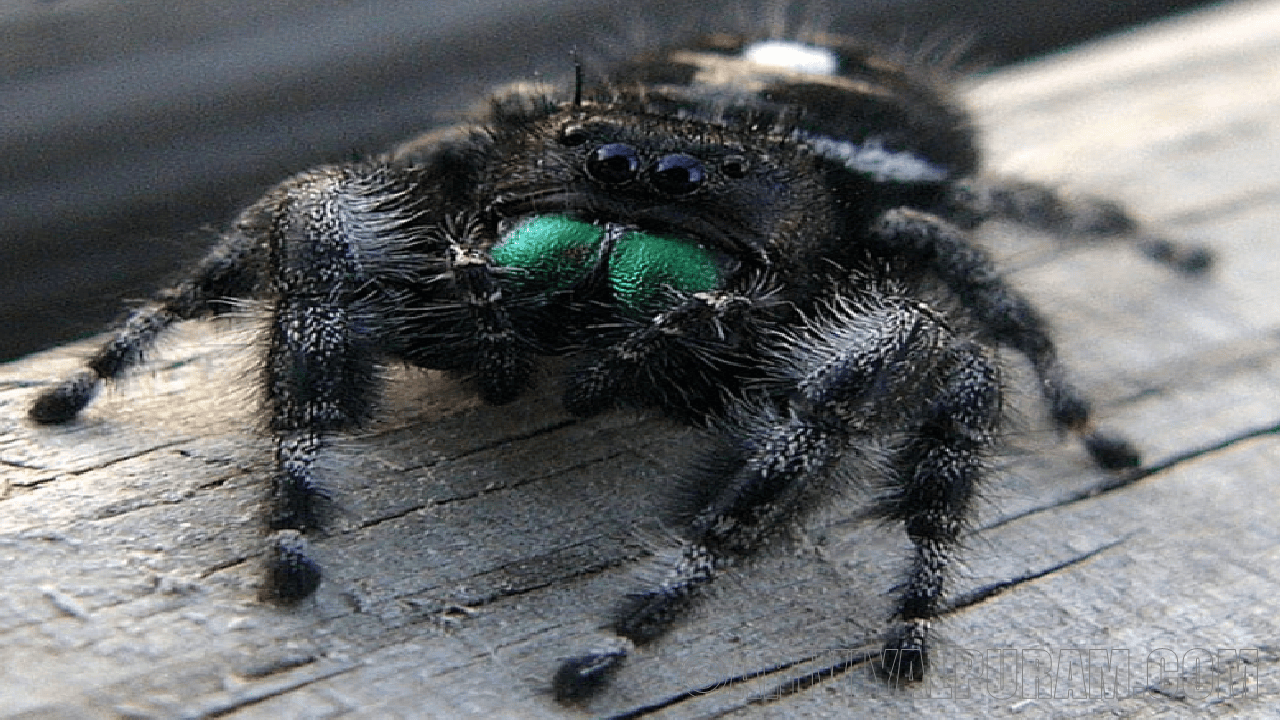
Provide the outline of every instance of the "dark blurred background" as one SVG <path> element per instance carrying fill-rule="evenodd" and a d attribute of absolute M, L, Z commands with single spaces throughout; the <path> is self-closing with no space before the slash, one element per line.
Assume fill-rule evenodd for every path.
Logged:
<path fill-rule="evenodd" d="M 8 0 L 0 3 L 0 341 L 0 361 L 99 331 L 128 304 L 163 286 L 208 246 L 218 228 L 269 185 L 302 168 L 377 151 L 425 128 L 456 119 L 494 84 L 536 73 L 559 78 L 569 73 L 571 53 L 615 50 L 637 25 L 653 36 L 672 23 L 687 30 L 690 17 L 743 17 L 751 6 L 777 7 L 778 2 L 704 2 L 693 4 L 637 0 L 232 0 Z M 1085 39 L 1200 4 L 1195 0 L 993 0 L 983 3 L 936 0 L 828 1 L 819 13 L 838 32 L 862 32 L 910 46 L 956 37 L 968 46 L 968 62 L 988 67 L 1058 50 Z"/>

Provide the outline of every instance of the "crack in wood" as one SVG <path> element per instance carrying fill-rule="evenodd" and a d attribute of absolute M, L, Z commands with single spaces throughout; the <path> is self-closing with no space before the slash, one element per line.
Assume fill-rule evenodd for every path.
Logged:
<path fill-rule="evenodd" d="M 1137 533 L 1132 533 L 1121 538 L 1046 568 L 975 589 L 961 595 L 947 605 L 938 616 L 943 617 L 959 610 L 977 605 L 991 598 L 998 596 L 1011 589 L 1060 572 L 1080 564 L 1123 544 L 1132 538 Z"/>
<path fill-rule="evenodd" d="M 319 659 L 314 653 L 302 652 L 296 654 L 280 656 L 259 661 L 254 664 L 247 666 L 237 674 L 243 678 L 251 680 L 258 680 L 314 663 Z"/>
<path fill-rule="evenodd" d="M 711 717 L 719 717 L 747 707 L 773 703 L 830 681 L 838 679 L 849 671 L 864 667 L 880 658 L 881 650 L 860 650 L 852 652 L 842 660 L 788 680 L 765 692 L 753 695 L 741 703 L 714 713 Z M 623 720 L 642 717 L 726 688 L 764 678 L 813 661 L 827 653 L 819 653 L 728 678 L 614 715 L 609 716 L 611 720 Z M 1085 562 L 1127 541 L 1130 535 L 1043 569 L 983 587 L 964 594 L 944 608 L 939 617 L 945 617 L 959 610 L 975 606 L 1008 590 L 1060 572 Z"/>
<path fill-rule="evenodd" d="M 198 438 L 192 437 L 182 437 L 175 440 L 148 447 L 122 456 L 105 459 L 102 464 L 84 468 L 70 469 L 63 471 L 67 476 L 76 476 L 113 467 L 118 464 L 146 456 L 160 451 L 187 444 Z"/>
<path fill-rule="evenodd" d="M 365 519 L 350 528 L 335 534 L 341 536 L 364 530 L 432 508 L 444 507 L 454 504 L 474 500 L 498 492 L 509 492 L 550 478 L 554 478 L 575 470 L 604 462 L 626 454 L 625 450 L 610 453 L 569 465 L 557 466 L 540 474 L 524 477 L 514 482 L 490 484 L 476 490 L 443 498 L 432 498 L 422 503 L 417 503 L 393 512 Z M 406 468 L 404 472 L 431 467 L 432 463 L 414 468 Z"/>
<path fill-rule="evenodd" d="M 1176 454 L 1154 463 L 1131 471 L 1116 474 L 1083 489 L 1066 495 L 1051 504 L 1033 507 L 1019 513 L 1014 514 L 982 527 L 980 532 L 987 532 L 1035 515 L 1068 507 L 1077 503 L 1104 496 L 1131 486 L 1141 481 L 1254 440 L 1272 435 L 1280 435 L 1280 424 L 1261 427 L 1234 434 L 1221 440 Z"/>
<path fill-rule="evenodd" d="M 816 654 L 797 660 L 784 662 L 770 667 L 727 678 L 671 696 L 663 700 L 634 708 L 624 712 L 607 716 L 608 720 L 629 720 L 646 716 L 685 702 L 690 701 L 723 689 L 773 675 L 817 659 L 821 654 Z M 851 667 L 863 664 L 880 654 L 876 653 L 858 653 L 845 661 L 808 675 L 803 676 L 778 687 L 788 687 L 793 683 L 802 682 L 811 677 L 827 671 L 832 667 L 839 667 L 847 664 Z M 744 705 L 760 704 L 749 699 Z M 788 694 L 793 694 L 807 688 L 799 688 Z M 724 714 L 726 710 L 711 716 L 714 717 Z"/>
<path fill-rule="evenodd" d="M 506 445 L 517 444 L 535 439 L 581 423 L 580 418 L 569 418 L 521 433 L 502 435 L 491 440 L 463 450 L 456 455 L 441 456 L 435 460 L 404 469 L 409 470 L 432 467 L 441 463 L 462 460 L 478 454 L 498 449 Z M 400 433 L 412 433 L 431 434 L 423 429 L 432 427 L 435 423 L 427 421 L 405 425 L 379 432 L 372 432 L 360 435 L 359 438 L 385 438 Z"/>
<path fill-rule="evenodd" d="M 10 460 L 4 458 L 0 458 L 0 465 L 16 468 L 40 472 L 49 470 L 48 468 L 27 464 L 20 461 Z M 36 483 L 29 483 L 26 485 L 31 486 Z M 46 479 L 40 482 L 48 481 Z"/>
<path fill-rule="evenodd" d="M 456 608 L 465 608 L 469 617 L 470 611 L 505 600 L 525 596 L 570 581 L 587 578 L 617 567 L 634 562 L 637 557 L 622 555 L 606 558 L 588 564 L 572 563 L 555 563 L 573 567 L 571 571 L 549 576 L 522 570 L 522 566 L 539 565 L 542 558 L 568 554 L 568 550 L 579 547 L 596 547 L 589 540 L 560 548 L 560 553 L 521 559 L 466 578 L 465 583 L 496 588 L 459 599 L 455 597 L 448 600 L 421 600 L 421 596 L 440 589 L 439 585 L 423 588 L 412 592 L 386 596 L 385 601 L 401 601 L 413 606 L 421 619 L 434 620 Z M 417 623 L 411 618 L 402 624 L 409 625 Z M 520 578 L 526 578 L 526 582 L 513 582 Z M 504 583 L 493 578 L 508 578 Z"/>
<path fill-rule="evenodd" d="M 361 662 L 329 660 L 323 663 L 313 658 L 308 662 L 290 667 L 280 667 L 274 672 L 265 676 L 268 680 L 255 682 L 196 701 L 183 708 L 182 717 L 194 719 L 221 717 L 271 699 L 350 672 L 364 666 Z"/>

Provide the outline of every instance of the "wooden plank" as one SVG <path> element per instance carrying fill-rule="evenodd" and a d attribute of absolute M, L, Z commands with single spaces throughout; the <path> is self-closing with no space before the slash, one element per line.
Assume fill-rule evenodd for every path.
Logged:
<path fill-rule="evenodd" d="M 876 645 L 905 556 L 900 531 L 857 519 L 858 494 L 840 499 L 776 552 L 724 578 L 707 602 L 665 640 L 636 654 L 610 691 L 582 711 L 556 706 L 546 685 L 560 658 L 582 649 L 665 531 L 658 520 L 671 474 L 698 441 L 698 434 L 627 414 L 578 422 L 552 409 L 555 385 L 510 407 L 487 409 L 440 376 L 398 373 L 384 421 L 343 446 L 327 466 L 342 512 L 317 549 L 330 574 L 316 599 L 291 612 L 257 604 L 258 503 L 267 454 L 253 430 L 251 326 L 191 326 L 164 347 L 152 369 L 100 399 L 80 422 L 65 428 L 33 428 L 20 417 L 37 387 L 75 367 L 82 344 L 35 356 L 0 369 L 0 470 L 5 480 L 0 532 L 6 582 L 0 590 L 0 706 L 9 717 L 383 717 L 746 716 L 1012 716 L 1274 714 L 1279 708 L 1280 493 L 1276 493 L 1280 312 L 1271 301 L 1280 271 L 1280 125 L 1280 1 L 1233 3 L 973 82 L 968 93 L 986 128 L 994 168 L 1123 198 L 1153 223 L 1212 245 L 1222 262 L 1203 282 L 1175 278 L 1116 245 L 1063 249 L 1052 241 L 993 227 L 988 238 L 1060 329 L 1062 351 L 1098 401 L 1104 423 L 1127 431 L 1147 453 L 1147 468 L 1135 482 L 1120 486 L 1047 430 L 1032 399 L 1020 399 L 1021 426 L 993 482 L 947 617 L 939 625 L 938 669 L 928 684 L 888 689 L 850 658 Z M 826 680 L 793 695 L 774 692 L 809 672 Z"/>

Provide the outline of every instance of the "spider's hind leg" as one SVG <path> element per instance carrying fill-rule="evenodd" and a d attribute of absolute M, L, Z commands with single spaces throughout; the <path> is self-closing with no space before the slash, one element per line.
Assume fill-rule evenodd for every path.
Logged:
<path fill-rule="evenodd" d="M 978 323 L 982 336 L 992 342 L 1012 348 L 1029 359 L 1037 376 L 1052 419 L 1061 428 L 1078 435 L 1097 464 L 1110 471 L 1138 466 L 1140 462 L 1138 451 L 1124 438 L 1098 429 L 1092 422 L 1090 403 L 1068 378 L 1066 370 L 1060 361 L 1046 322 L 1026 298 L 1007 285 L 988 256 L 971 242 L 961 229 L 933 215 L 908 208 L 900 208 L 884 213 L 872 228 L 872 238 L 879 252 L 910 259 L 925 266 L 948 286 Z"/>
<path fill-rule="evenodd" d="M 69 422 L 91 402 L 102 383 L 115 380 L 132 367 L 140 364 L 158 336 L 173 323 L 184 320 L 217 315 L 233 307 L 221 300 L 231 297 L 242 297 L 252 292 L 259 276 L 255 261 L 264 249 L 254 235 L 246 231 L 247 219 L 240 227 L 224 236 L 188 277 L 172 287 L 157 293 L 150 302 L 129 314 L 113 335 L 87 362 L 83 369 L 37 396 L 27 415 L 39 424 L 59 424 Z"/>
<path fill-rule="evenodd" d="M 987 219 L 1004 219 L 1051 233 L 1065 240 L 1086 240 L 1102 238 L 1129 239 L 1139 251 L 1152 260 L 1187 275 L 1198 275 L 1207 272 L 1213 264 L 1212 252 L 1199 245 L 1185 243 L 1147 233 L 1136 219 L 1120 204 L 1097 197 L 1064 194 L 1048 186 L 1032 182 L 1005 178 L 980 178 L 957 183 L 948 202 L 952 219 L 965 226 L 973 226 Z"/>

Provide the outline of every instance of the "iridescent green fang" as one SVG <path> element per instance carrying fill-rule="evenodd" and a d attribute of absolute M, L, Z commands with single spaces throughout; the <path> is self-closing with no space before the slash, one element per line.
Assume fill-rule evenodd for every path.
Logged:
<path fill-rule="evenodd" d="M 604 233 L 601 227 L 562 216 L 539 216 L 522 222 L 491 250 L 491 258 L 497 265 L 525 271 L 511 278 L 517 286 L 529 284 L 538 285 L 551 292 L 568 289 L 591 267 Z"/>
<path fill-rule="evenodd" d="M 711 253 L 705 248 L 688 241 L 635 231 L 624 234 L 618 241 L 610 260 L 609 271 L 610 284 L 619 303 L 634 309 L 649 309 L 658 304 L 665 289 L 669 288 L 688 293 L 714 290 L 721 282 L 720 272 Z"/>
<path fill-rule="evenodd" d="M 616 241 L 608 265 L 609 284 L 618 303 L 628 309 L 641 312 L 655 310 L 660 306 L 663 293 L 669 289 L 689 293 L 713 290 L 722 282 L 721 272 L 711 251 L 690 241 L 638 231 L 628 231 Z M 525 271 L 510 278 L 516 286 L 535 285 L 551 292 L 569 289 L 593 266 L 605 233 L 602 227 L 563 216 L 538 216 L 522 222 L 491 250 L 491 256 L 496 265 Z"/>

